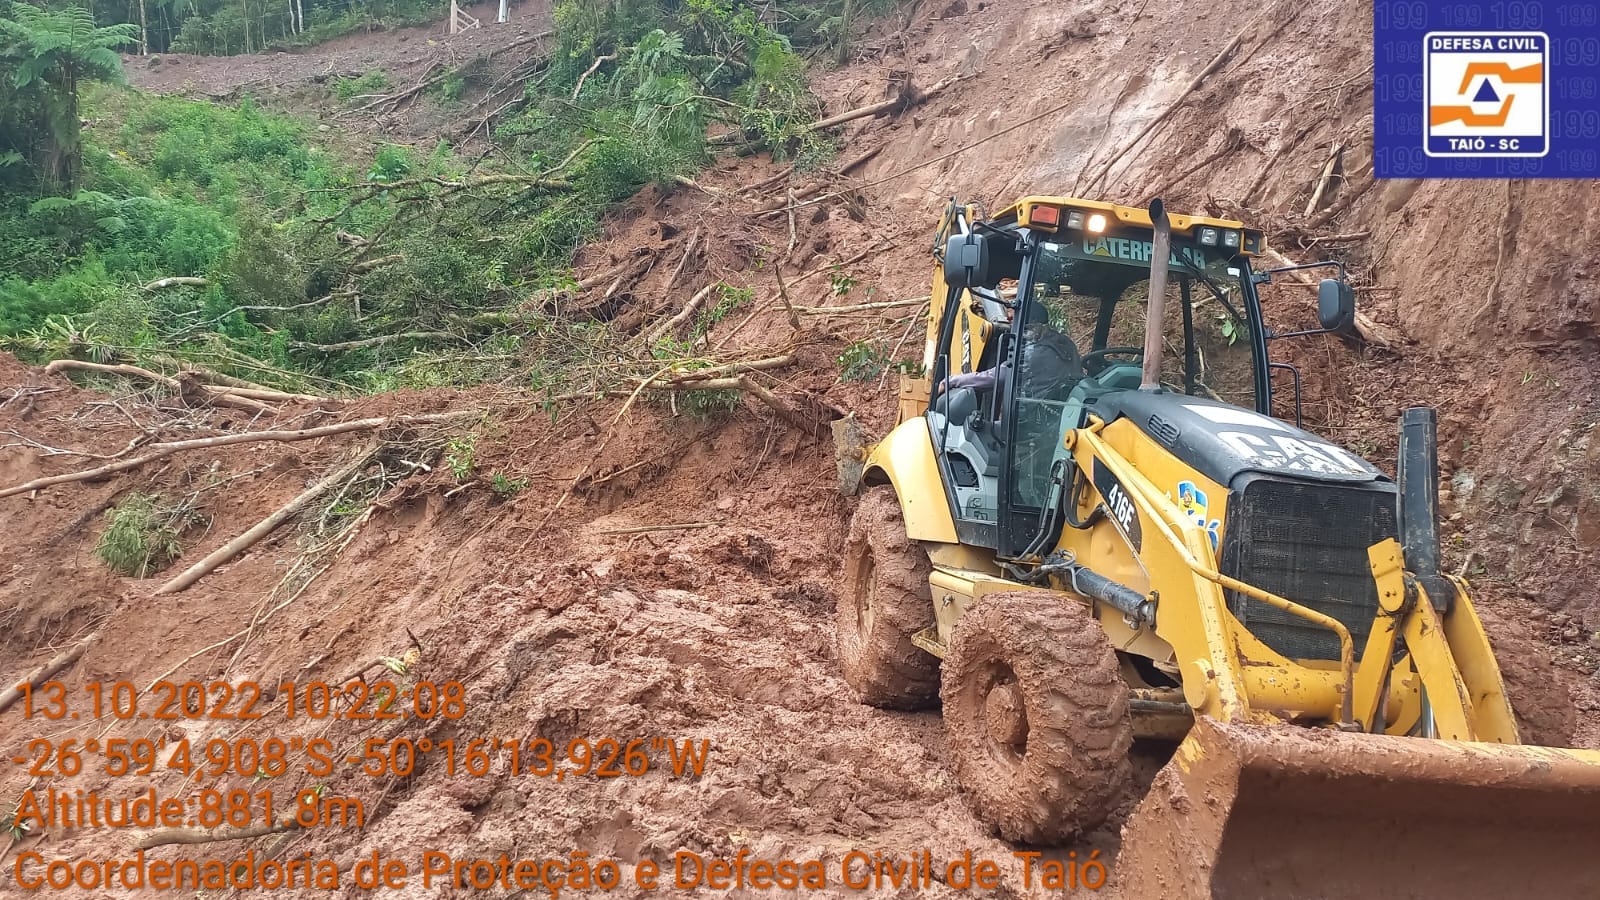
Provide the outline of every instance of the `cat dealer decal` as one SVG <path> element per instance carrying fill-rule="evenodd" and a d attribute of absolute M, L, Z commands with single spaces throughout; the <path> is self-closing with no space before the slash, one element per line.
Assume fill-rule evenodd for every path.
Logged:
<path fill-rule="evenodd" d="M 1093 460 L 1092 473 L 1092 483 L 1101 495 L 1108 517 L 1114 522 L 1136 552 L 1142 550 L 1142 531 L 1137 509 L 1129 494 L 1109 468 L 1097 457 Z"/>
<path fill-rule="evenodd" d="M 1218 430 L 1216 437 L 1253 468 L 1292 475 L 1329 476 L 1363 475 L 1372 471 L 1370 465 L 1348 451 L 1270 418 L 1248 410 L 1222 406 L 1188 404 L 1186 409 L 1217 424 L 1234 426 L 1234 430 Z"/>
<path fill-rule="evenodd" d="M 1367 471 L 1367 467 L 1359 458 L 1336 446 L 1318 441 L 1308 440 L 1301 436 L 1241 431 L 1218 432 L 1218 438 L 1226 443 L 1241 457 L 1262 469 L 1288 474 L 1307 475 L 1358 475 Z"/>

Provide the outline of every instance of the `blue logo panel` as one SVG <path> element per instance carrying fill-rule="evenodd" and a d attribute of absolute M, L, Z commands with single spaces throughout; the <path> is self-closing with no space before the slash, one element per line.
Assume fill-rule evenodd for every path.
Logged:
<path fill-rule="evenodd" d="M 1492 0 L 1486 3 L 1436 0 L 1376 0 L 1374 7 L 1374 174 L 1381 178 L 1454 177 L 1509 178 L 1600 178 L 1600 4 L 1587 0 Z"/>

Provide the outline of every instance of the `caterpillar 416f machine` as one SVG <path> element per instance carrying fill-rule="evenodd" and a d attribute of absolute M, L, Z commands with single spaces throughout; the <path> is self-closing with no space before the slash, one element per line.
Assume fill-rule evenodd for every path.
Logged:
<path fill-rule="evenodd" d="M 1270 360 L 1256 288 L 1273 274 L 1254 270 L 1264 237 L 1240 223 L 1068 198 L 1028 197 L 988 219 L 952 202 L 940 226 L 922 376 L 902 380 L 898 427 L 865 448 L 852 421 L 836 424 L 844 489 L 863 494 L 848 537 L 837 623 L 840 667 L 863 702 L 902 709 L 942 702 L 953 768 L 974 810 L 1009 841 L 1055 844 L 1102 823 L 1132 794 L 1130 749 L 1136 738 L 1177 746 L 1127 823 L 1116 875 L 1126 897 L 1600 897 L 1600 753 L 1522 746 L 1495 657 L 1463 580 L 1440 573 L 1434 411 L 1417 407 L 1403 415 L 1397 480 L 1355 455 L 1272 415 L 1271 371 L 1296 372 Z M 1319 333 L 1348 331 L 1354 323 L 1353 295 L 1341 271 L 1318 286 Z"/>

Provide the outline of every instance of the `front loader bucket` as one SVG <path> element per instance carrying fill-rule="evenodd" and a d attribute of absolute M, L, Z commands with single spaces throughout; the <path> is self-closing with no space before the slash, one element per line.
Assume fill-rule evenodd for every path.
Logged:
<path fill-rule="evenodd" d="M 1600 752 L 1230 724 L 1201 717 L 1125 827 L 1117 869 L 1123 897 L 1186 900 L 1193 898 L 1600 898 Z"/>

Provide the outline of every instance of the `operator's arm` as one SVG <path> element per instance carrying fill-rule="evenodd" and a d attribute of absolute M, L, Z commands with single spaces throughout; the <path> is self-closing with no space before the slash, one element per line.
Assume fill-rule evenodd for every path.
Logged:
<path fill-rule="evenodd" d="M 998 367 L 992 367 L 981 371 L 954 375 L 947 377 L 941 386 L 941 392 L 948 389 L 973 388 L 980 391 L 996 389 L 998 379 Z"/>

